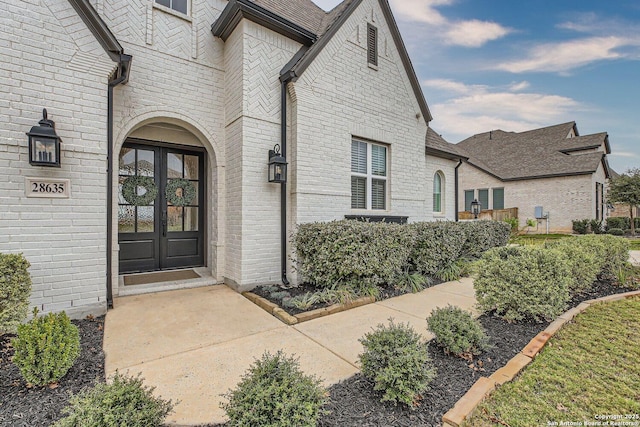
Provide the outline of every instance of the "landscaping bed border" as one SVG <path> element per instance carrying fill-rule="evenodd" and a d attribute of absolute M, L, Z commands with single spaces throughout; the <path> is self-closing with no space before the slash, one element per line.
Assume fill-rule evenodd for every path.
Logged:
<path fill-rule="evenodd" d="M 617 294 L 585 301 L 561 315 L 528 343 L 525 347 L 504 366 L 496 371 L 488 377 L 481 377 L 474 384 L 442 418 L 443 427 L 460 427 L 472 414 L 480 403 L 489 396 L 498 386 L 511 381 L 537 356 L 552 336 L 575 317 L 593 305 L 628 299 L 640 296 L 640 290 Z"/>

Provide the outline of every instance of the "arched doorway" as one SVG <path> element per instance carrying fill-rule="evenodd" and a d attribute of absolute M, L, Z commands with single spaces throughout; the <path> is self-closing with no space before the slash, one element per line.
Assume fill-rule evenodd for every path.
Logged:
<path fill-rule="evenodd" d="M 207 215 L 206 184 L 206 153 L 205 148 L 129 137 L 122 146 L 118 159 L 118 216 L 119 274 L 197 267 L 205 266 L 206 219 Z"/>

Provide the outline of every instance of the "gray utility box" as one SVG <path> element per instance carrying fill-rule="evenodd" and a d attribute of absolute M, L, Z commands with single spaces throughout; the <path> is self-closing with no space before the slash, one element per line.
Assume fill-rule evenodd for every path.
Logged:
<path fill-rule="evenodd" d="M 545 219 L 546 217 L 545 213 L 544 215 L 544 210 L 542 206 L 536 206 L 535 209 L 535 218 L 538 219 Z"/>

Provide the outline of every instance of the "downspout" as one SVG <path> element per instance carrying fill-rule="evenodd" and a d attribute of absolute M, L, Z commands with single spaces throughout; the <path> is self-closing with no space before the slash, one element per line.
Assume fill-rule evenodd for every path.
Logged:
<path fill-rule="evenodd" d="M 455 196 L 455 221 L 458 222 L 459 220 L 459 168 L 462 164 L 463 163 L 462 159 L 459 159 L 459 162 L 455 168 L 455 176 L 454 180 L 455 182 L 454 186 Z"/>
<path fill-rule="evenodd" d="M 112 163 L 113 155 L 113 93 L 114 87 L 127 82 L 129 77 L 129 72 L 132 59 L 131 55 L 121 54 L 117 69 L 110 78 L 108 83 L 107 116 L 107 211 L 107 251 L 106 258 L 107 280 L 107 305 L 108 309 L 113 309 L 113 303 L 112 262 L 113 242 L 113 217 L 112 213 L 113 195 L 113 188 L 112 184 L 113 178 L 113 167 Z"/>
<path fill-rule="evenodd" d="M 286 219 L 287 213 L 287 185 L 284 181 L 281 185 L 281 279 L 284 286 L 288 286 L 289 282 L 287 276 L 287 262 L 286 258 L 287 254 L 287 223 Z M 287 150 L 287 85 L 292 79 L 292 75 L 281 76 L 281 154 L 286 160 Z"/>

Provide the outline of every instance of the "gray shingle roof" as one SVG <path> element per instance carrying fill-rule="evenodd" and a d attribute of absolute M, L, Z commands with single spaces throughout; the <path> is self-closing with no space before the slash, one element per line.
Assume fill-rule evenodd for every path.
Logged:
<path fill-rule="evenodd" d="M 556 176 L 588 174 L 595 172 L 610 151 L 607 134 L 603 133 L 567 138 L 573 128 L 578 136 L 575 121 L 539 129 L 516 133 L 499 130 L 478 134 L 458 143 L 457 147 L 469 157 L 469 162 L 502 180 L 518 180 Z"/>
<path fill-rule="evenodd" d="M 449 143 L 440 135 L 430 127 L 427 129 L 426 140 L 426 146 L 427 152 L 437 156 L 448 158 L 466 159 L 468 157 L 461 148 L 454 144 Z"/>
<path fill-rule="evenodd" d="M 296 24 L 317 35 L 323 26 L 327 13 L 310 0 L 289 0 L 285 1 L 279 0 L 251 0 L 256 4 Z"/>

